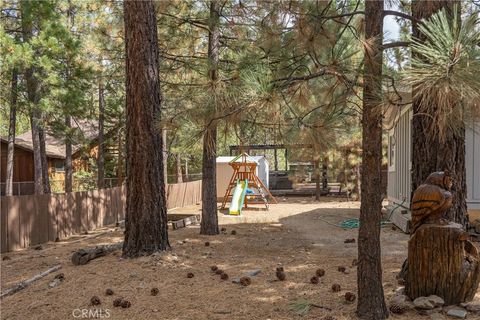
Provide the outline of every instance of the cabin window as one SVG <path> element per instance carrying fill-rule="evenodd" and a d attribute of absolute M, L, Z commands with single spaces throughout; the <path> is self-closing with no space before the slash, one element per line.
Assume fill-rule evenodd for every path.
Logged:
<path fill-rule="evenodd" d="M 389 171 L 395 171 L 395 167 L 396 145 L 396 140 L 394 135 L 394 131 L 393 130 L 389 133 L 388 148 L 388 157 Z"/>
<path fill-rule="evenodd" d="M 64 161 L 62 160 L 56 160 L 54 164 L 55 166 L 55 172 L 65 172 L 65 168 Z"/>

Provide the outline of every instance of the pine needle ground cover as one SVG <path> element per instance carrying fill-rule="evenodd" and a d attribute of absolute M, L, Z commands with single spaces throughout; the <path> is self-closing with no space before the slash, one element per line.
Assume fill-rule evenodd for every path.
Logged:
<path fill-rule="evenodd" d="M 73 319 L 72 311 L 76 309 L 109 309 L 111 319 L 318 319 L 330 316 L 338 320 L 355 319 L 355 302 L 346 302 L 346 292 L 356 293 L 356 267 L 351 264 L 357 256 L 357 243 L 345 243 L 346 239 L 356 238 L 356 229 L 344 230 L 324 222 L 338 223 L 346 219 L 358 217 L 358 202 L 342 202 L 327 200 L 318 203 L 305 199 L 287 199 L 271 206 L 270 211 L 246 211 L 243 216 L 234 218 L 219 216 L 222 234 L 218 236 L 200 236 L 196 225 L 171 232 L 172 252 L 164 256 L 152 256 L 135 259 L 121 259 L 119 251 L 91 261 L 88 265 L 74 267 L 70 261 L 72 251 L 91 246 L 123 241 L 123 229 L 113 229 L 101 236 L 74 243 L 52 243 L 44 246 L 43 250 L 30 249 L 1 255 L 1 287 L 5 288 L 60 263 L 64 281 L 53 289 L 48 286 L 56 274 L 51 274 L 27 288 L 1 301 L 3 319 Z M 395 278 L 406 254 L 407 236 L 388 227 L 382 229 L 382 246 L 385 294 L 387 300 L 398 286 Z M 251 282 L 248 286 L 232 283 L 234 279 L 256 269 L 261 269 L 261 273 L 250 277 Z M 394 315 L 395 319 L 424 319 L 410 311 L 402 315 Z M 213 265 L 229 275 L 226 281 L 212 270 Z M 283 266 L 285 280 L 279 280 L 275 274 L 279 265 Z M 319 268 L 324 269 L 324 275 L 318 278 L 318 283 L 310 283 Z M 123 306 L 114 307 L 114 300 L 130 301 Z M 196 206 L 179 209 L 190 212 L 201 209 Z M 92 297 L 100 299 L 100 305 L 91 306 Z M 340 284 L 340 291 L 332 292 L 333 284 Z M 300 301 L 306 301 L 302 306 L 303 313 L 299 312 Z M 114 294 L 106 294 L 108 288 Z M 159 292 L 151 294 L 156 287 Z M 6 255 L 11 259 L 3 260 Z M 319 308 L 311 305 L 327 307 Z"/>

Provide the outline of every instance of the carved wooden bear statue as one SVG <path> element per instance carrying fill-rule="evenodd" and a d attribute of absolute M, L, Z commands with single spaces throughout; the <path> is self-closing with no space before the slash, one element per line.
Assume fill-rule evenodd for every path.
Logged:
<path fill-rule="evenodd" d="M 419 226 L 425 223 L 437 223 L 444 224 L 449 222 L 445 218 L 446 213 L 452 206 L 452 195 L 450 191 L 453 184 L 453 180 L 448 171 L 443 172 L 435 172 L 429 175 L 425 182 L 416 189 L 413 196 L 411 207 L 411 211 L 412 217 L 411 221 L 412 225 L 412 234 L 416 231 Z"/>

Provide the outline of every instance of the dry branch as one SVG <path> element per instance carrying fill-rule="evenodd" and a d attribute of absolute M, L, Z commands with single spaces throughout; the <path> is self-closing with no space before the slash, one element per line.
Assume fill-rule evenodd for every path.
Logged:
<path fill-rule="evenodd" d="M 57 265 L 53 267 L 39 274 L 38 274 L 31 278 L 24 281 L 22 281 L 16 284 L 12 287 L 8 289 L 1 293 L 0 298 L 1 299 L 2 299 L 7 296 L 11 295 L 21 290 L 22 290 L 34 282 L 44 277 L 49 274 L 58 270 L 61 269 L 61 265 Z"/>

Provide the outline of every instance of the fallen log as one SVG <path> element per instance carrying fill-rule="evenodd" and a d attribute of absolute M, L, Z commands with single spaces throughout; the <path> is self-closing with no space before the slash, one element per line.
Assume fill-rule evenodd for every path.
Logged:
<path fill-rule="evenodd" d="M 53 267 L 39 274 L 38 274 L 31 278 L 20 282 L 16 284 L 12 287 L 8 289 L 1 293 L 0 298 L 1 299 L 2 299 L 7 296 L 11 295 L 27 287 L 34 282 L 44 277 L 49 274 L 58 270 L 61 269 L 61 265 L 57 265 Z"/>
<path fill-rule="evenodd" d="M 123 242 L 114 244 L 108 245 L 97 246 L 93 248 L 81 249 L 74 252 L 71 258 L 71 262 L 76 266 L 81 265 L 85 265 L 90 261 L 99 257 L 105 256 L 108 253 L 123 248 Z"/>

